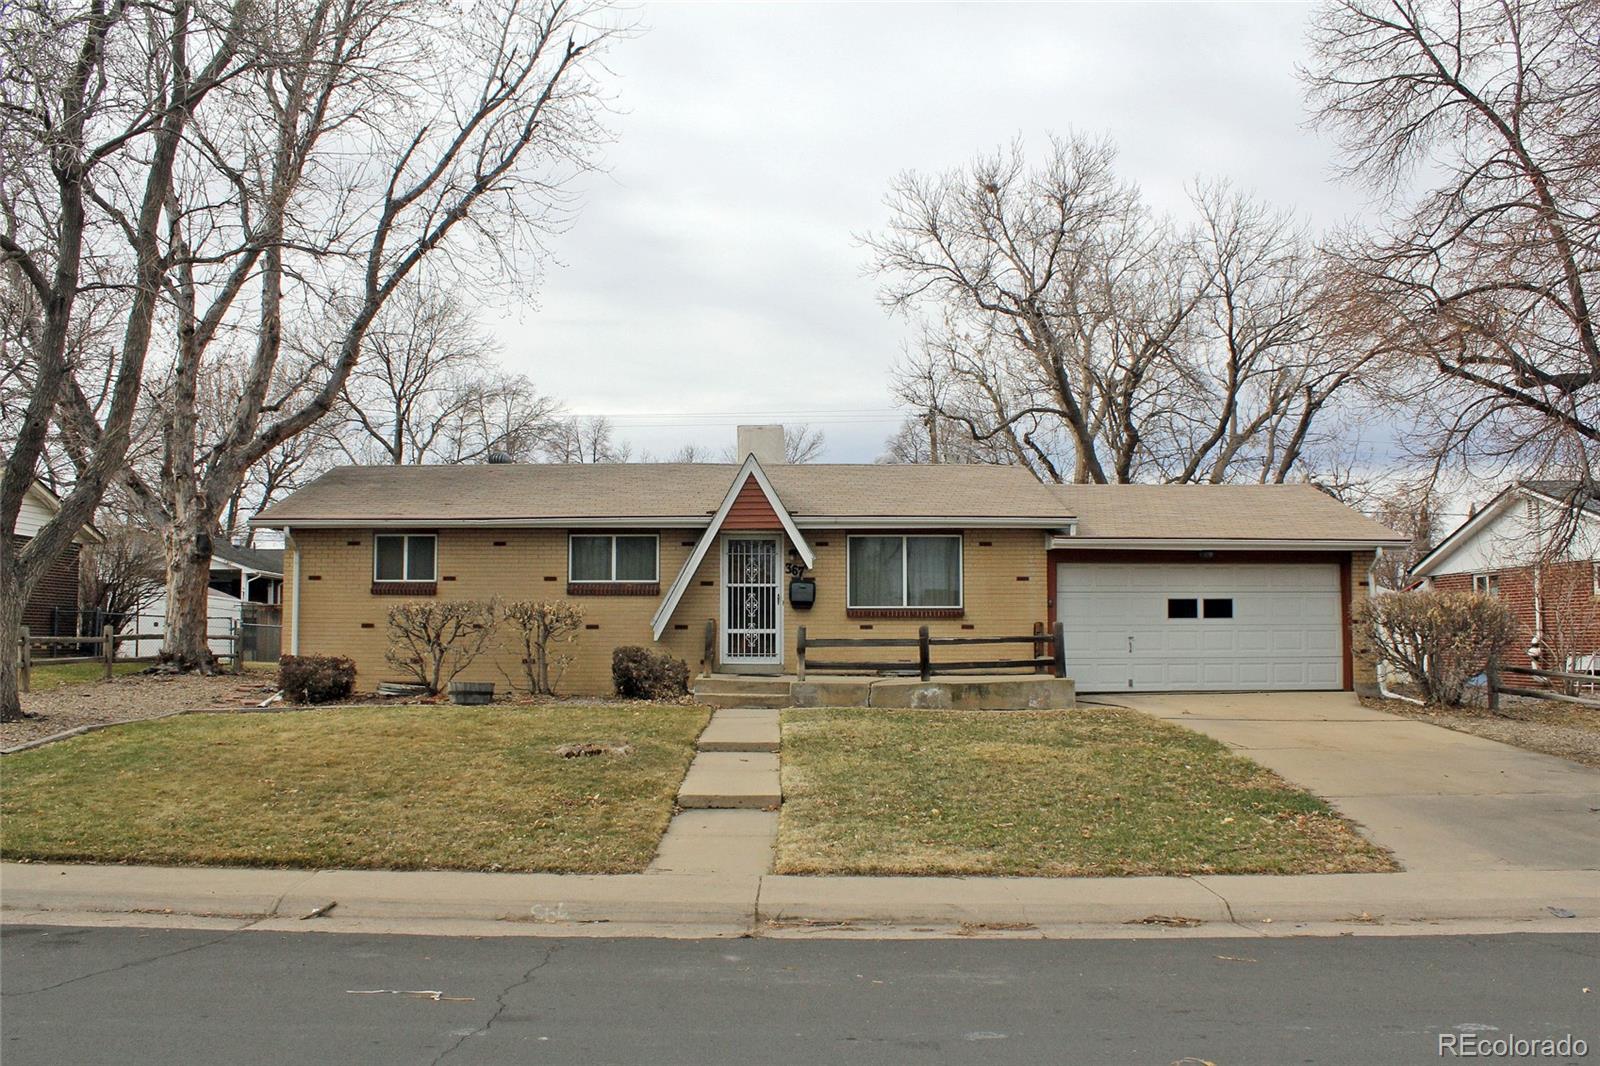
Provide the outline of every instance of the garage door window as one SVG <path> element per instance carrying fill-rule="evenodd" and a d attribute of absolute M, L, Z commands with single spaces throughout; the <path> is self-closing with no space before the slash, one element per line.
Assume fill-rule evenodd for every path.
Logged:
<path fill-rule="evenodd" d="M 1194 619 L 1199 617 L 1199 601 L 1194 598 L 1168 598 L 1167 603 L 1167 618 L 1172 619 Z"/>
<path fill-rule="evenodd" d="M 1203 616 L 1207 619 L 1231 619 L 1234 615 L 1232 598 L 1206 598 L 1203 602 Z"/>

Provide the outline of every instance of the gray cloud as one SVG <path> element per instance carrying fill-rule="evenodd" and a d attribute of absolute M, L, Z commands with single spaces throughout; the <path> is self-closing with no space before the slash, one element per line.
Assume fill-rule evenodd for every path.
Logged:
<path fill-rule="evenodd" d="M 1200 175 L 1223 175 L 1326 226 L 1363 207 L 1356 189 L 1329 180 L 1333 146 L 1308 131 L 1293 68 L 1301 54 L 1304 5 L 659 5 L 644 7 L 645 33 L 615 50 L 618 141 L 607 153 L 607 173 L 588 179 L 576 225 L 552 242 L 559 260 L 541 282 L 536 307 L 492 306 L 482 311 L 511 364 L 579 411 L 612 414 L 636 445 L 660 453 L 692 440 L 721 448 L 738 413 L 890 408 L 887 373 L 912 330 L 880 309 L 855 235 L 884 224 L 883 191 L 897 171 L 945 169 L 1017 136 L 1030 144 L 1067 127 L 1114 136 L 1122 151 L 1122 168 L 1161 210 L 1182 210 L 1185 184 Z M 888 413 L 824 425 L 835 462 L 871 459 L 896 419 Z M 680 419 L 718 425 L 642 426 L 642 413 L 733 412 L 733 416 Z"/>

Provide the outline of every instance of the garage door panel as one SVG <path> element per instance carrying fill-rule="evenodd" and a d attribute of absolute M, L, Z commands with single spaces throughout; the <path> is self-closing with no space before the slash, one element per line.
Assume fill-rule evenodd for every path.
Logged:
<path fill-rule="evenodd" d="M 1288 689 L 1339 688 L 1343 679 L 1343 638 L 1337 564 L 1116 564 L 1070 563 L 1057 567 L 1057 615 L 1065 625 L 1067 668 L 1082 691 L 1284 688 Z M 1168 618 L 1168 599 L 1193 599 L 1199 618 Z M 1204 617 L 1203 600 L 1231 600 L 1231 617 Z"/>

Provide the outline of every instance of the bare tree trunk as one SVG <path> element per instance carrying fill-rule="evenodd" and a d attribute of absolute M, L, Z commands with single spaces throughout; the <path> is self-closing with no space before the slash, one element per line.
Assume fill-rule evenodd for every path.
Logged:
<path fill-rule="evenodd" d="M 15 569 L 8 561 L 0 565 L 0 721 L 14 721 L 23 718 L 18 687 L 18 659 L 21 623 L 24 607 L 24 599 L 15 577 Z M 0 554 L 10 554 L 9 545 L 0 549 Z"/>
<path fill-rule="evenodd" d="M 163 535 L 167 574 L 166 597 L 166 631 L 160 658 L 163 663 L 185 671 L 215 672 L 215 657 L 208 647 L 209 577 L 212 555 L 212 541 L 209 532 L 198 524 L 203 518 L 196 516 L 188 521 L 172 522 Z"/>

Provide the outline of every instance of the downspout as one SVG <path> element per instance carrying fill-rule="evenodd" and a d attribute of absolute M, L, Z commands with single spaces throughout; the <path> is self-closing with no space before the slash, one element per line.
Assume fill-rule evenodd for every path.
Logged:
<path fill-rule="evenodd" d="M 1425 706 L 1424 701 L 1397 693 L 1390 690 L 1387 685 L 1387 676 L 1390 669 L 1390 665 L 1387 660 L 1379 659 L 1376 665 L 1376 670 L 1379 694 L 1386 699 L 1406 702 L 1419 706 Z M 1378 592 L 1376 583 L 1369 579 L 1368 583 L 1369 593 L 1369 600 L 1376 599 Z M 1374 562 L 1382 558 L 1384 549 L 1380 546 L 1376 549 Z"/>
<path fill-rule="evenodd" d="M 293 547 L 293 563 L 294 579 L 290 609 L 290 655 L 299 656 L 299 633 L 301 590 L 301 554 L 297 542 L 293 542 L 292 531 L 288 531 Z"/>

